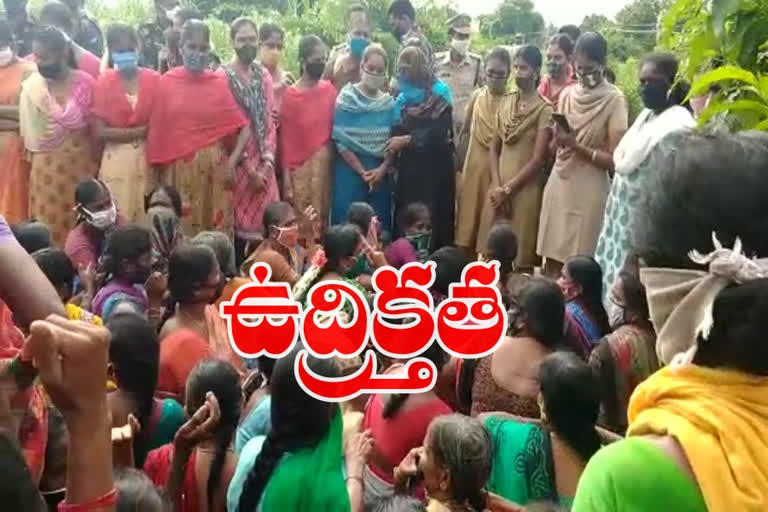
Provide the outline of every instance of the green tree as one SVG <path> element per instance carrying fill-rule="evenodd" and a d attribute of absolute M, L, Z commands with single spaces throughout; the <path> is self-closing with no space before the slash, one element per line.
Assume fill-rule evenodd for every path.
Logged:
<path fill-rule="evenodd" d="M 700 123 L 706 123 L 714 117 L 727 116 L 733 123 L 726 124 L 736 129 L 756 129 L 768 131 L 768 3 L 763 0 L 720 0 L 709 3 L 702 0 L 675 0 L 667 7 L 661 26 L 660 45 L 675 52 L 681 58 L 683 75 L 693 82 L 691 95 L 704 94 L 713 89 L 719 91 L 709 106 L 700 117 Z"/>
<path fill-rule="evenodd" d="M 492 16 L 481 17 L 481 32 L 486 36 L 492 38 L 503 38 L 506 42 L 523 43 L 541 42 L 546 24 L 541 14 L 535 11 L 533 2 L 529 0 L 505 0 L 496 9 Z"/>

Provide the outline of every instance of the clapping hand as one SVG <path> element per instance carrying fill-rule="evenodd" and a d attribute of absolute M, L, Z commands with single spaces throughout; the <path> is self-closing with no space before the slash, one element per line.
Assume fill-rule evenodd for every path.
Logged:
<path fill-rule="evenodd" d="M 205 402 L 195 413 L 177 432 L 174 438 L 174 449 L 183 452 L 189 453 L 199 443 L 210 438 L 220 419 L 220 410 L 218 402 L 215 396 L 212 392 L 207 392 Z"/>

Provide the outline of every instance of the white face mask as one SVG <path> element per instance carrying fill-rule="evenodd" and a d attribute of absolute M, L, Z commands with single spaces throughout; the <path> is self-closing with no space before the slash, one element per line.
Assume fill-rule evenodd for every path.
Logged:
<path fill-rule="evenodd" d="M 459 54 L 463 56 L 467 53 L 470 42 L 470 39 L 459 40 L 454 38 L 451 42 L 451 48 Z"/>
<path fill-rule="evenodd" d="M 609 323 L 612 328 L 615 329 L 623 325 L 625 321 L 624 317 L 625 309 L 614 302 L 614 301 L 609 299 L 608 309 Z"/>
<path fill-rule="evenodd" d="M 110 207 L 104 210 L 93 212 L 83 207 L 82 212 L 84 213 L 86 222 L 93 227 L 100 230 L 104 230 L 108 229 L 114 225 L 116 221 L 116 208 L 113 202 Z"/>
<path fill-rule="evenodd" d="M 364 86 L 372 90 L 382 90 L 387 83 L 387 74 L 373 74 L 363 70 L 361 74 L 361 80 Z"/>
<path fill-rule="evenodd" d="M 0 50 L 0 67 L 4 67 L 8 66 L 11 62 L 13 58 L 13 53 L 10 47 L 5 47 Z"/>

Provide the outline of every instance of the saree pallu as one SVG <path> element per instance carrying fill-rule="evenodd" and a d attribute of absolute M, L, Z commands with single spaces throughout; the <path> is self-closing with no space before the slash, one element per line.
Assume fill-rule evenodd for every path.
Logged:
<path fill-rule="evenodd" d="M 328 225 L 330 197 L 331 175 L 331 165 L 333 157 L 333 151 L 330 143 L 326 143 L 301 165 L 290 172 L 288 176 L 292 181 L 294 197 L 293 203 L 297 213 L 302 214 L 309 205 L 313 206 L 317 212 L 319 220 L 322 224 L 322 233 Z M 312 226 L 307 222 L 303 222 L 301 226 L 301 236 L 306 239 L 312 238 Z"/>
<path fill-rule="evenodd" d="M 373 170 L 381 165 L 385 156 L 385 146 L 390 136 L 391 128 L 397 122 L 394 100 L 388 95 L 383 94 L 376 98 L 371 98 L 362 93 L 356 86 L 350 84 L 344 87 L 337 98 L 332 136 L 339 153 L 349 152 L 356 156 L 366 170 Z M 351 168 L 340 154 L 334 160 L 334 180 L 331 219 L 332 224 L 344 223 L 349 205 L 354 202 L 368 202 L 374 209 L 384 231 L 391 231 L 391 225 L 393 181 L 389 173 L 372 191 L 355 170 Z"/>
<path fill-rule="evenodd" d="M 31 166 L 29 184 L 29 215 L 46 224 L 51 232 L 53 246 L 63 247 L 68 233 L 75 227 L 75 215 L 73 211 L 75 204 L 75 189 L 81 181 L 96 177 L 99 164 L 94 160 L 91 139 L 85 130 L 67 134 L 62 142 L 55 150 L 31 153 Z"/>
<path fill-rule="evenodd" d="M 0 177 L 0 212 L 9 223 L 16 223 L 28 218 L 28 206 L 29 176 L 30 168 L 29 163 L 24 157 L 24 144 L 20 136 L 14 132 L 0 132 Z"/>
<path fill-rule="evenodd" d="M 466 121 L 470 123 L 470 137 L 461 177 L 461 189 L 458 194 L 457 209 L 456 246 L 477 250 L 476 252 L 484 252 L 486 244 L 487 232 L 480 231 L 482 206 L 486 201 L 491 184 L 491 177 L 489 159 L 489 149 L 493 138 L 497 135 L 496 124 L 496 112 L 506 95 L 492 95 L 486 86 L 475 92 L 467 107 L 472 113 L 472 118 Z"/>
<path fill-rule="evenodd" d="M 536 100 L 524 107 L 520 106 L 519 92 L 507 97 L 506 101 L 499 106 L 497 118 L 497 130 L 502 142 L 498 177 L 501 187 L 515 178 L 534 156 L 536 140 L 539 133 L 549 125 L 551 119 L 552 107 L 543 97 L 537 96 Z M 499 209 L 493 209 L 487 196 L 483 198 L 483 205 L 477 247 L 478 252 L 484 252 L 487 235 L 495 221 L 502 220 L 510 223 L 517 237 L 518 247 L 517 265 L 529 269 L 540 265 L 540 259 L 536 253 L 542 198 L 545 180 L 542 173 L 535 175 L 512 197 L 506 200 Z"/>
<path fill-rule="evenodd" d="M 145 217 L 144 208 L 144 197 L 153 184 L 152 170 L 146 159 L 146 143 L 142 141 L 133 143 L 107 143 L 102 156 L 99 178 L 107 185 L 118 210 L 128 223 L 142 223 Z"/>
<path fill-rule="evenodd" d="M 184 235 L 192 237 L 201 231 L 220 231 L 232 237 L 234 224 L 232 203 L 233 199 L 232 180 L 227 174 L 228 155 L 222 142 L 218 141 L 196 152 L 191 158 L 181 159 L 167 165 L 163 173 L 163 180 L 177 189 L 183 199 L 186 215 L 181 219 Z"/>
<path fill-rule="evenodd" d="M 519 422 L 494 416 L 488 416 L 483 423 L 491 438 L 493 456 L 491 473 L 487 485 L 487 490 L 519 505 L 525 506 L 530 502 L 542 500 L 559 502 L 556 489 L 554 463 L 549 434 L 538 425 L 534 423 Z M 570 501 L 565 497 L 564 502 Z"/>
<path fill-rule="evenodd" d="M 124 218 L 131 223 L 143 222 L 144 216 L 144 195 L 153 185 L 151 170 L 146 158 L 146 145 L 144 141 L 127 143 L 108 142 L 103 154 L 99 176 L 109 187 L 118 209 Z M 108 70 L 99 79 L 94 88 L 94 97 L 91 113 L 111 128 L 134 128 L 147 125 L 153 108 L 159 85 L 159 75 L 153 71 L 141 68 L 138 73 L 138 90 L 136 95 L 128 95 L 122 75 L 117 70 Z"/>
<path fill-rule="evenodd" d="M 23 141 L 17 131 L 0 131 L 0 198 L 0 212 L 10 224 L 28 219 L 28 196 L 29 164 L 24 157 L 24 148 Z M 34 64 L 23 60 L 18 60 L 10 65 L 0 69 L 0 105 L 9 106 L 18 105 L 21 83 L 25 76 L 35 70 Z"/>
<path fill-rule="evenodd" d="M 280 195 L 276 173 L 274 167 L 264 174 L 266 181 L 263 189 L 256 191 L 252 187 L 248 171 L 248 165 L 258 168 L 261 164 L 260 155 L 256 158 L 250 157 L 256 150 L 252 140 L 249 144 L 250 149 L 247 150 L 249 155 L 248 164 L 238 166 L 236 173 L 233 193 L 234 205 L 234 223 L 236 236 L 245 240 L 256 240 L 263 236 L 263 218 L 266 208 L 272 203 L 280 200 Z"/>
<path fill-rule="evenodd" d="M 589 365 L 600 379 L 602 396 L 598 423 L 616 433 L 623 434 L 627 427 L 627 408 L 632 393 L 638 385 L 659 369 L 659 364 L 655 350 L 656 336 L 652 329 L 646 329 L 633 325 L 624 325 L 602 339 L 591 353 L 589 360 Z"/>

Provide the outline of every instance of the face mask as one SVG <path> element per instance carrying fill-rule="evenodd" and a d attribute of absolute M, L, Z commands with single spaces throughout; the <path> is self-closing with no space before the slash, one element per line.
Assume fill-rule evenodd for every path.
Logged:
<path fill-rule="evenodd" d="M 235 50 L 238 58 L 240 61 L 246 64 L 251 64 L 255 60 L 257 53 L 257 47 L 252 45 L 247 44 Z"/>
<path fill-rule="evenodd" d="M 315 80 L 319 80 L 321 77 L 325 69 L 325 62 L 311 62 L 304 65 L 305 72 L 310 79 Z"/>
<path fill-rule="evenodd" d="M 515 77 L 515 82 L 519 90 L 525 91 L 529 91 L 535 88 L 535 82 L 534 78 L 530 77 Z"/>
<path fill-rule="evenodd" d="M 276 227 L 278 234 L 276 238 L 276 241 L 285 247 L 289 249 L 294 249 L 298 241 L 298 226 L 294 227 Z"/>
<path fill-rule="evenodd" d="M 668 105 L 669 101 L 668 96 L 669 88 L 668 84 L 661 82 L 652 82 L 650 83 L 641 84 L 639 91 L 643 102 L 646 108 L 656 111 L 662 109 Z"/>
<path fill-rule="evenodd" d="M 4 48 L 0 49 L 0 67 L 5 67 L 9 65 L 13 59 L 13 53 L 9 46 Z"/>
<path fill-rule="evenodd" d="M 417 234 L 406 235 L 405 238 L 409 241 L 416 251 L 421 262 L 426 261 L 430 253 L 431 243 L 431 233 L 415 233 Z"/>
<path fill-rule="evenodd" d="M 96 229 L 104 231 L 108 229 L 114 225 L 116 221 L 116 209 L 114 203 L 111 206 L 104 210 L 93 212 L 83 207 L 82 211 L 85 216 L 85 219 L 88 224 Z"/>
<path fill-rule="evenodd" d="M 206 68 L 208 64 L 208 52 L 192 51 L 182 49 L 182 57 L 184 65 L 188 70 L 194 73 L 202 73 Z"/>
<path fill-rule="evenodd" d="M 496 77 L 492 78 L 490 77 L 486 77 L 486 82 L 491 93 L 495 95 L 500 95 L 505 93 L 507 88 L 507 78 L 500 78 Z"/>
<path fill-rule="evenodd" d="M 565 70 L 565 65 L 561 63 L 553 62 L 547 62 L 547 70 L 550 77 L 555 78 L 559 78 L 564 74 Z"/>
<path fill-rule="evenodd" d="M 364 86 L 372 90 L 382 90 L 387 82 L 387 74 L 374 74 L 367 72 L 363 70 L 361 79 Z"/>
<path fill-rule="evenodd" d="M 624 308 L 616 303 L 612 300 L 610 300 L 609 303 L 608 313 L 610 326 L 614 329 L 624 324 Z"/>
<path fill-rule="evenodd" d="M 351 37 L 349 41 L 350 54 L 354 57 L 358 59 L 362 57 L 364 50 L 369 46 L 370 42 L 368 39 L 361 37 Z"/>
<path fill-rule="evenodd" d="M 270 69 L 276 69 L 281 59 L 282 54 L 280 50 L 276 49 L 272 49 L 262 48 L 260 52 L 260 60 L 262 64 L 266 67 Z"/>
<path fill-rule="evenodd" d="M 62 74 L 63 66 L 61 62 L 55 62 L 47 65 L 37 65 L 38 71 L 45 79 L 50 80 L 55 79 Z"/>
<path fill-rule="evenodd" d="M 453 39 L 451 42 L 451 48 L 455 51 L 461 56 L 465 56 L 468 50 L 470 40 L 468 39 L 463 40 Z"/>
<path fill-rule="evenodd" d="M 577 76 L 581 85 L 586 88 L 591 89 L 596 87 L 602 82 L 603 78 L 603 73 L 602 69 L 598 69 L 594 71 L 586 74 L 582 74 L 577 72 Z"/>
<path fill-rule="evenodd" d="M 114 67 L 124 74 L 134 74 L 138 67 L 138 54 L 134 51 L 130 51 L 128 52 L 118 52 L 111 55 Z"/>

